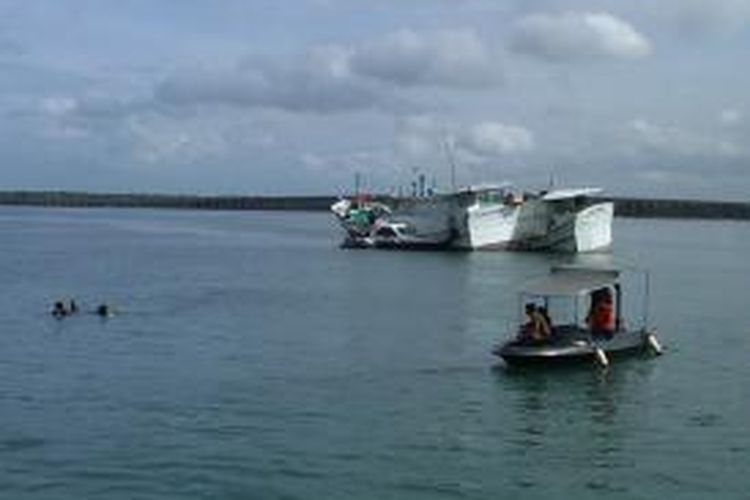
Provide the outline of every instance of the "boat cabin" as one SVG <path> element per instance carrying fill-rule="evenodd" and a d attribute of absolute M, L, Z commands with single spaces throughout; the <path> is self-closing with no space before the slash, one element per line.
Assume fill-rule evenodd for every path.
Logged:
<path fill-rule="evenodd" d="M 583 329 L 595 327 L 594 330 L 610 330 L 612 334 L 623 327 L 623 295 L 619 280 L 621 271 L 613 269 L 577 268 L 571 267 L 556 267 L 547 275 L 528 282 L 520 293 L 521 309 L 525 313 L 527 305 L 532 304 L 538 308 L 543 307 L 552 321 L 550 327 L 554 330 L 562 328 L 578 328 Z"/>

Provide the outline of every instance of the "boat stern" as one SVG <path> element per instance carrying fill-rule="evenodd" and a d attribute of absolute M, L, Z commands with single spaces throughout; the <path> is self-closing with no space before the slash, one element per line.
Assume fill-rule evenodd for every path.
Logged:
<path fill-rule="evenodd" d="M 611 248 L 612 242 L 612 224 L 614 213 L 614 203 L 610 202 L 597 203 L 585 208 L 576 214 L 575 223 L 575 237 L 576 251 L 581 252 L 588 252 L 605 251 Z"/>

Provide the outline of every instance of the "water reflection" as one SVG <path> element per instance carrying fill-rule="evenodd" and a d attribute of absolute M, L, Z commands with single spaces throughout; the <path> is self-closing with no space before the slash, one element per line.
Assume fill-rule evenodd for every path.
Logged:
<path fill-rule="evenodd" d="M 544 483 L 545 477 L 544 471 L 553 468 L 559 473 L 568 471 L 580 489 L 610 492 L 626 492 L 629 486 L 619 475 L 624 471 L 632 469 L 635 464 L 630 446 L 640 415 L 632 410 L 637 407 L 636 395 L 644 393 L 644 385 L 650 383 L 653 365 L 651 360 L 620 360 L 605 371 L 594 365 L 555 367 L 508 368 L 497 364 L 493 369 L 497 389 L 502 392 L 513 416 L 506 442 L 507 450 L 520 464 L 515 483 L 516 487 L 531 488 Z"/>

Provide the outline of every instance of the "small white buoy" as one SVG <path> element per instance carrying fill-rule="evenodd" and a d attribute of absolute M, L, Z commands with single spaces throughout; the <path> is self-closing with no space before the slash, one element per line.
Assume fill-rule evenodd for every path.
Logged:
<path fill-rule="evenodd" d="M 594 352 L 595 352 L 597 362 L 604 368 L 608 367 L 609 365 L 609 361 L 605 353 L 601 348 L 597 347 L 596 347 Z"/>
<path fill-rule="evenodd" d="M 662 347 L 658 341 L 654 333 L 648 333 L 647 340 L 648 344 L 652 351 L 656 355 L 661 355 L 663 351 Z"/>

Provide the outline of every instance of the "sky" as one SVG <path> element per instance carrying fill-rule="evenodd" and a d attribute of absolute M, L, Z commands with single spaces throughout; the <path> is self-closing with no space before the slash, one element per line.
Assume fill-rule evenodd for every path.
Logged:
<path fill-rule="evenodd" d="M 525 188 L 597 186 L 614 195 L 747 200 L 750 187 L 750 0 L 65 0 L 0 0 L 0 190 L 38 189 L 211 194 L 340 194 L 352 190 L 357 173 L 366 190 L 393 193 L 421 174 L 439 189 L 451 189 L 451 165 L 459 185 L 506 182 Z"/>

